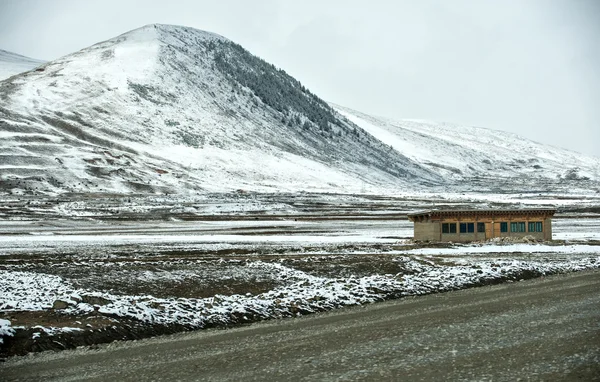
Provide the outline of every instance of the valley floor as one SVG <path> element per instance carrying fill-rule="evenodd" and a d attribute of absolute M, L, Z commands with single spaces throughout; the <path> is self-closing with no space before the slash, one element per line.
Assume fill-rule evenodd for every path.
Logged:
<path fill-rule="evenodd" d="M 554 242 L 540 243 L 490 242 L 465 245 L 415 243 L 411 241 L 412 225 L 406 218 L 406 213 L 421 208 L 431 208 L 431 200 L 321 195 L 296 197 L 268 200 L 254 197 L 255 207 L 248 208 L 247 200 L 229 199 L 229 203 L 195 201 L 169 209 L 169 216 L 154 220 L 133 218 L 138 214 L 150 216 L 155 210 L 135 200 L 117 216 L 98 212 L 119 206 L 118 202 L 104 199 L 95 203 L 49 201 L 37 206 L 21 204 L 28 214 L 14 214 L 0 222 L 0 333 L 4 335 L 3 355 L 18 355 L 33 351 L 60 349 L 211 327 L 225 327 L 273 318 L 292 317 L 336 308 L 410 296 L 434 293 L 600 267 L 600 216 L 594 212 L 594 201 L 571 203 L 568 199 L 554 221 Z M 446 201 L 455 206 L 479 206 L 480 200 Z M 80 214 L 66 219 L 48 215 L 69 210 Z M 46 218 L 31 217 L 37 207 Z"/>

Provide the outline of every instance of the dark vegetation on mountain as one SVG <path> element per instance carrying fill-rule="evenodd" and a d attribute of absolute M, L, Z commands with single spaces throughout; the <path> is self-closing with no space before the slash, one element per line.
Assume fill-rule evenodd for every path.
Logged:
<path fill-rule="evenodd" d="M 282 69 L 278 69 L 273 65 L 251 54 L 238 44 L 228 41 L 211 41 L 208 45 L 210 51 L 214 52 L 214 59 L 217 69 L 224 73 L 234 87 L 238 90 L 240 85 L 249 88 L 266 104 L 285 115 L 296 125 L 300 125 L 302 121 L 299 115 L 303 115 L 306 119 L 302 127 L 309 128 L 313 124 L 322 130 L 330 132 L 332 129 L 330 125 L 340 125 L 333 110 L 327 103 L 312 93 L 297 80 L 290 76 Z"/>

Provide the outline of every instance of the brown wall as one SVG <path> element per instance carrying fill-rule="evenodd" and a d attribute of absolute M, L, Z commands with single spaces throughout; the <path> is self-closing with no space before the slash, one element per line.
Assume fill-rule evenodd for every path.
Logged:
<path fill-rule="evenodd" d="M 552 240 L 552 220 L 551 218 L 547 218 L 545 219 L 544 220 L 544 230 L 543 234 L 544 236 L 544 240 Z"/>
<path fill-rule="evenodd" d="M 485 240 L 485 234 L 480 232 L 478 236 L 477 233 L 458 233 L 456 234 L 444 234 L 443 233 L 441 241 L 456 242 L 462 242 L 481 241 Z"/>
<path fill-rule="evenodd" d="M 414 222 L 414 240 L 425 241 L 440 241 L 440 226 L 439 222 L 434 222 L 428 221 L 430 222 Z"/>

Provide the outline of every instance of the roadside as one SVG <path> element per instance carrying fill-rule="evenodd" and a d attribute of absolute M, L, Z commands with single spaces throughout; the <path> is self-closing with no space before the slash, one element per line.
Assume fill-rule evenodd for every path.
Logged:
<path fill-rule="evenodd" d="M 229 330 L 209 330 L 130 342 L 117 342 L 92 349 L 84 348 L 56 353 L 46 352 L 32 356 L 12 358 L 0 365 L 0 372 L 6 380 L 161 380 L 355 380 L 519 380 L 597 380 L 600 375 L 600 294 L 600 270 L 593 270 L 552 276 L 526 281 L 416 297 L 352 308 L 295 319 L 272 321 Z"/>

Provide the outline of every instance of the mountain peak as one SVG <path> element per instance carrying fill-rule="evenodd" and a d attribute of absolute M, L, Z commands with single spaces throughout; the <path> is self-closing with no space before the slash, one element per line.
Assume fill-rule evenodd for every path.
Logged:
<path fill-rule="evenodd" d="M 145 27 L 154 27 L 155 29 L 164 33 L 168 33 L 177 35 L 182 33 L 193 35 L 196 37 L 203 38 L 209 40 L 216 40 L 229 41 L 228 39 L 218 34 L 211 32 L 190 27 L 167 24 L 150 24 Z"/>
<path fill-rule="evenodd" d="M 207 41 L 229 41 L 228 39 L 215 33 L 184 26 L 165 24 L 148 24 L 124 33 L 116 37 L 94 45 L 88 49 L 107 47 L 124 43 L 131 44 L 158 43 L 177 46 L 198 44 Z"/>
<path fill-rule="evenodd" d="M 394 188 L 411 182 L 439 182 L 438 176 L 393 150 L 343 117 L 291 76 L 221 36 L 192 28 L 158 24 L 150 24 L 46 64 L 36 70 L 0 83 L 0 97 L 5 101 L 0 109 L 0 125 L 12 138 L 0 141 L 0 149 L 7 154 L 8 167 L 0 169 L 2 185 L 23 191 L 23 179 L 27 179 L 28 188 L 52 192 L 81 192 L 93 185 L 106 192 L 206 190 L 257 189 L 282 190 L 358 190 L 370 183 Z"/>

